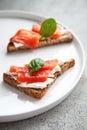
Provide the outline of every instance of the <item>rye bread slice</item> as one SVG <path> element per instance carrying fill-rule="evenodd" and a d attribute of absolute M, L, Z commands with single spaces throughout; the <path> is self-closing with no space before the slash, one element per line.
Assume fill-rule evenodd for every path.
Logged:
<path fill-rule="evenodd" d="M 40 40 L 38 47 L 39 49 L 39 47 L 50 46 L 51 45 L 64 43 L 71 42 L 73 39 L 73 34 L 72 36 L 71 32 L 67 31 L 64 27 L 64 30 L 66 30 L 64 34 L 62 34 L 59 38 L 55 39 L 48 38 L 46 39 Z M 7 46 L 7 52 L 13 52 L 23 50 L 27 50 L 32 49 L 28 46 L 23 44 L 23 45 L 16 47 L 14 43 L 13 42 L 9 42 Z"/>
<path fill-rule="evenodd" d="M 73 59 L 69 59 L 71 60 L 67 61 L 60 65 L 61 69 L 61 72 L 56 72 L 54 75 L 54 79 L 52 83 L 51 84 L 47 84 L 46 88 L 42 89 L 27 88 L 24 88 L 16 85 L 20 84 L 17 82 L 18 81 L 14 79 L 13 77 L 14 76 L 7 73 L 3 73 L 3 80 L 7 83 L 13 87 L 18 89 L 20 91 L 25 93 L 26 94 L 38 99 L 41 99 L 45 94 L 51 85 L 52 85 L 59 75 L 63 74 L 65 71 L 74 66 L 75 62 L 75 60 Z"/>

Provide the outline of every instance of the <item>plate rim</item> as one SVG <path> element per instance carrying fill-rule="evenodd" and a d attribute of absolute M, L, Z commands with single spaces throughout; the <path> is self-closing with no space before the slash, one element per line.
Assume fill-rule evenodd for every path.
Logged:
<path fill-rule="evenodd" d="M 30 112 L 29 111 L 27 112 L 16 114 L 10 115 L 12 114 L 2 115 L 0 117 L 1 118 L 3 119 L 0 119 L 0 122 L 7 122 L 20 120 L 32 117 L 38 115 L 51 109 L 57 105 L 65 99 L 72 91 L 76 86 L 76 85 L 79 81 L 83 73 L 85 68 L 86 60 L 85 52 L 83 46 L 81 42 L 74 32 L 69 28 L 60 22 L 58 23 L 60 23 L 70 30 L 70 31 L 73 35 L 75 39 L 79 44 L 80 48 L 82 52 L 83 63 L 82 66 L 80 74 L 78 80 L 76 80 L 76 82 L 71 86 L 73 86 L 72 89 L 63 96 L 62 99 L 59 99 L 52 103 L 47 105 L 43 108 L 36 109 L 36 112 L 35 110 Z M 25 17 L 26 19 L 28 18 L 27 15 L 31 16 L 32 17 L 34 18 L 32 19 L 38 19 L 38 18 L 43 19 L 47 18 L 46 17 L 36 14 L 30 12 L 30 14 L 28 11 L 24 11 L 12 10 L 13 11 L 9 10 L 2 10 L 4 11 L 0 11 L 0 18 L 3 17 L 5 17 L 5 15 L 8 17 L 10 16 L 12 19 L 12 15 L 14 17 L 12 14 L 14 14 L 16 19 L 16 15 L 17 15 L 18 19 L 19 17 L 19 13 L 21 18 L 21 14 L 22 16 L 23 14 L 22 19 L 24 15 L 27 14 Z M 9 16 L 7 15 L 9 14 Z M 36 16 L 37 18 L 35 18 Z"/>

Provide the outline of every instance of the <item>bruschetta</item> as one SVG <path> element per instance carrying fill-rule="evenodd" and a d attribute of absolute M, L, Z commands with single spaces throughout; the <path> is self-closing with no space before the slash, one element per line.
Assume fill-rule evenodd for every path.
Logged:
<path fill-rule="evenodd" d="M 49 88 L 54 82 L 57 78 L 57 77 L 61 75 L 67 70 L 75 65 L 75 61 L 76 60 L 72 59 L 67 60 L 69 61 L 61 62 L 56 59 L 48 60 L 49 61 L 44 61 L 44 63 L 40 62 L 38 64 L 38 61 L 37 57 L 36 59 L 33 59 L 32 64 L 26 64 L 22 67 L 15 66 L 11 66 L 8 72 L 3 73 L 3 78 L 4 82 L 5 82 L 10 85 L 10 86 L 15 88 L 22 92 L 23 92 L 28 95 L 38 99 L 41 99 L 45 94 Z M 36 68 L 33 67 L 36 66 Z M 35 60 L 36 60 L 37 60 L 36 62 Z"/>
<path fill-rule="evenodd" d="M 43 22 L 41 23 L 36 23 L 33 25 L 32 26 L 31 30 L 21 29 L 18 30 L 9 40 L 9 42 L 7 46 L 7 52 L 12 52 L 22 50 L 33 49 L 45 46 L 48 46 L 56 44 L 71 42 L 73 40 L 73 36 L 71 32 L 67 29 L 61 25 L 59 24 L 57 24 L 55 31 L 50 36 L 46 37 L 42 37 L 41 34 L 41 29 Z M 45 28 L 44 30 L 46 30 Z"/>

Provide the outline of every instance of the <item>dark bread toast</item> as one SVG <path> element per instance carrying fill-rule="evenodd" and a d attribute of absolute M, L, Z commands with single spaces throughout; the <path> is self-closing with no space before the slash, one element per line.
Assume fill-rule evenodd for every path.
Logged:
<path fill-rule="evenodd" d="M 18 89 L 20 91 L 25 93 L 26 94 L 38 99 L 41 99 L 45 94 L 51 85 L 52 85 L 59 75 L 63 74 L 66 70 L 74 66 L 75 62 L 75 60 L 73 59 L 69 59 L 71 60 L 67 61 L 60 65 L 61 69 L 61 71 L 59 71 L 54 74 L 54 78 L 52 79 L 54 79 L 52 83 L 51 84 L 47 84 L 46 88 L 42 89 L 27 88 L 24 88 L 17 85 L 19 84 L 13 77 L 13 76 L 7 73 L 4 73 L 3 76 L 3 80 L 7 83 L 13 87 Z"/>
<path fill-rule="evenodd" d="M 57 44 L 63 43 L 70 42 L 73 40 L 73 36 L 72 36 L 71 32 L 67 31 L 64 31 L 66 32 L 59 37 L 60 38 L 54 39 L 49 38 L 41 40 L 40 41 L 38 47 L 39 49 L 39 47 L 48 46 L 52 45 Z M 17 51 L 30 49 L 30 47 L 26 45 L 23 44 L 23 45 L 16 47 L 14 43 L 13 42 L 9 42 L 7 46 L 7 52 L 12 52 Z M 66 30 L 65 27 L 64 30 Z"/>

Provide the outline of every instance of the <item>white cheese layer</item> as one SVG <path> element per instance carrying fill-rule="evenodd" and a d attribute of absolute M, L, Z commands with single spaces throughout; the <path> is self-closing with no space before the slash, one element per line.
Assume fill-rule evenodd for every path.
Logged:
<path fill-rule="evenodd" d="M 65 29 L 61 29 L 60 33 L 62 34 L 60 35 L 63 35 L 68 31 Z"/>
<path fill-rule="evenodd" d="M 22 46 L 24 45 L 22 43 L 18 43 L 14 42 L 14 44 L 16 48 Z"/>
<path fill-rule="evenodd" d="M 49 73 L 49 77 L 54 77 L 55 72 L 61 72 L 61 69 L 59 65 L 58 65 Z"/>
<path fill-rule="evenodd" d="M 54 79 L 52 78 L 48 78 L 45 82 L 41 82 L 33 83 L 21 83 L 17 85 L 24 88 L 29 88 L 42 89 L 46 87 L 47 87 L 47 85 L 52 83 Z"/>
<path fill-rule="evenodd" d="M 60 71 L 61 73 L 61 69 L 59 65 L 57 65 L 49 74 L 49 75 L 48 79 L 44 82 L 30 83 L 22 83 L 18 84 L 18 86 L 26 88 L 33 88 L 38 89 L 42 89 L 46 87 L 47 87 L 47 85 L 52 83 L 54 80 L 53 78 L 55 73 L 56 72 Z"/>

